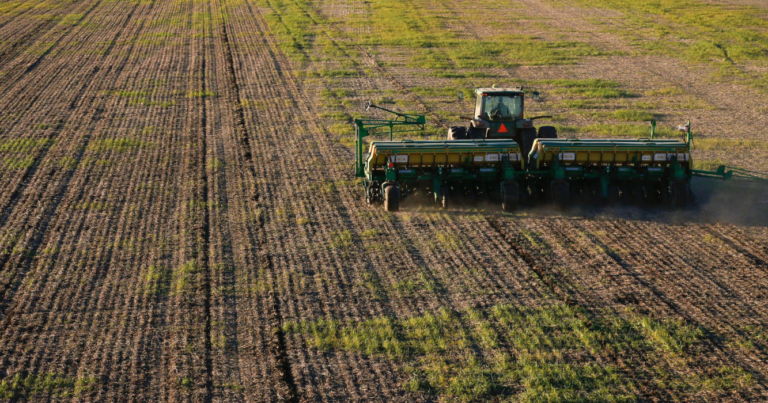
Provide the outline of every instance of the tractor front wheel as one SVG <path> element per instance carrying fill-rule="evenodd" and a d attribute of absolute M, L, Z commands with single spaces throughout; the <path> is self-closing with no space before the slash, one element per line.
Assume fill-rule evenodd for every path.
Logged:
<path fill-rule="evenodd" d="M 503 187 L 502 198 L 502 210 L 508 212 L 513 211 L 517 209 L 519 203 L 520 195 L 519 185 L 516 183 L 505 183 Z"/>
<path fill-rule="evenodd" d="M 399 187 L 396 185 L 390 185 L 385 188 L 384 206 L 385 211 L 391 212 L 395 212 L 399 210 L 400 194 Z"/>

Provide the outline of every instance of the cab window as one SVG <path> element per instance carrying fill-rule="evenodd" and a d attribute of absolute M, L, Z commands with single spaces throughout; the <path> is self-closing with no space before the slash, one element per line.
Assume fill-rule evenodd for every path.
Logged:
<path fill-rule="evenodd" d="M 510 95 L 488 95 L 484 97 L 483 114 L 483 118 L 493 121 L 511 120 L 519 118 L 522 118 L 522 97 Z"/>

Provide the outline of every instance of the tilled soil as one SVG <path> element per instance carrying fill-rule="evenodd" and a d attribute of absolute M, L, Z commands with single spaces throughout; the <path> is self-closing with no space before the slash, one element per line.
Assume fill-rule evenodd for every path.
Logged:
<path fill-rule="evenodd" d="M 384 317 L 405 320 L 441 312 L 490 312 L 500 305 L 535 311 L 565 304 L 590 323 L 609 317 L 678 321 L 702 332 L 687 353 L 650 355 L 633 349 L 613 354 L 575 352 L 572 356 L 612 368 L 633 381 L 633 397 L 643 401 L 760 401 L 768 398 L 768 229 L 764 218 L 749 221 L 707 216 L 698 209 L 678 214 L 646 207 L 558 212 L 542 207 L 505 215 L 495 206 L 465 202 L 443 211 L 427 203 L 407 202 L 397 215 L 365 205 L 350 169 L 354 154 L 322 119 L 316 93 L 337 85 L 329 79 L 301 79 L 302 65 L 287 58 L 265 17 L 271 10 L 251 1 L 88 0 L 8 3 L 0 14 L 0 375 L 0 398 L 24 400 L 152 401 L 451 401 L 439 388 L 406 389 L 413 363 L 353 348 L 318 348 L 316 334 L 290 331 L 289 324 L 333 320 L 345 325 Z M 416 79 L 405 69 L 388 68 L 373 51 L 358 47 L 341 58 L 359 57 L 361 76 L 349 81 L 354 90 L 398 93 L 428 113 L 434 123 L 445 124 L 411 88 Z M 662 64 L 628 56 L 612 67 L 590 59 L 562 74 L 621 76 L 640 86 L 660 75 L 705 96 L 707 91 L 671 60 Z M 701 117 L 729 125 L 746 118 L 751 131 L 764 126 L 765 116 L 754 113 L 756 100 L 744 101 L 719 86 L 710 95 L 741 115 Z M 743 375 L 730 385 L 706 386 L 713 368 L 737 368 Z M 479 361 L 518 351 L 510 342 L 491 349 L 472 344 Z M 508 399 L 524 389 L 515 381 L 503 381 L 516 386 L 494 392 L 488 400 Z M 584 29 L 582 34 L 604 44 L 619 39 Z M 556 10 L 536 1 L 524 0 L 531 13 Z M 463 34 L 483 38 L 485 28 L 470 23 Z M 364 12 L 349 6 L 328 8 L 339 15 Z M 703 385 L 691 388 L 664 384 L 661 380 Z"/>

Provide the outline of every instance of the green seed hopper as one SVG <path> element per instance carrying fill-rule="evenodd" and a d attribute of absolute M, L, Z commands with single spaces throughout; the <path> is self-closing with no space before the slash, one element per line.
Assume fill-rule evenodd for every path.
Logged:
<path fill-rule="evenodd" d="M 538 204 L 548 199 L 565 208 L 576 200 L 590 199 L 604 203 L 618 202 L 622 200 L 661 203 L 684 209 L 691 201 L 690 185 L 692 177 L 745 180 L 768 183 L 768 175 L 736 168 L 721 166 L 716 171 L 694 170 L 690 151 L 693 138 L 689 124 L 680 128 L 681 139 L 656 139 L 654 120 L 650 138 L 632 139 L 593 139 L 557 138 L 554 127 L 544 126 L 537 131 L 530 122 L 535 118 L 524 120 L 515 111 L 512 122 L 507 133 L 502 133 L 485 119 L 504 115 L 492 110 L 490 114 L 478 113 L 469 129 L 450 127 L 447 140 L 411 140 L 393 141 L 393 134 L 421 130 L 425 123 L 425 116 L 398 113 L 369 103 L 366 109 L 372 107 L 397 115 L 395 120 L 355 119 L 356 143 L 356 175 L 363 179 L 367 204 L 382 201 L 387 211 L 398 211 L 401 198 L 414 194 L 426 194 L 445 207 L 453 195 L 479 196 L 501 201 L 502 208 L 508 212 L 523 202 Z M 482 112 L 485 99 L 502 96 L 512 100 L 508 103 L 515 107 L 515 97 L 522 97 L 522 90 L 478 89 L 478 110 Z M 365 143 L 365 137 L 388 129 L 390 140 Z"/>
<path fill-rule="evenodd" d="M 534 187 L 545 189 L 549 187 L 553 201 L 560 206 L 567 206 L 573 196 L 594 196 L 604 200 L 618 200 L 623 193 L 628 198 L 664 201 L 668 198 L 673 205 L 683 207 L 688 204 L 690 179 L 692 166 L 688 141 L 661 139 L 591 139 L 587 140 L 573 139 L 536 139 L 529 154 L 530 168 L 527 177 Z"/>
<path fill-rule="evenodd" d="M 387 210 L 397 210 L 400 196 L 414 193 L 420 190 L 431 192 L 435 200 L 441 203 L 443 207 L 447 206 L 450 189 L 490 191 L 498 187 L 502 191 L 506 182 L 516 187 L 514 180 L 516 172 L 522 172 L 524 165 L 523 158 L 517 143 L 512 140 L 415 141 L 405 140 L 401 142 L 387 141 L 372 141 L 365 163 L 364 171 L 368 185 L 368 200 L 371 201 L 382 196 Z M 518 200 L 509 200 L 504 203 L 516 203 Z M 520 193 L 515 187 L 514 194 Z"/>
<path fill-rule="evenodd" d="M 413 127 L 423 128 L 425 117 L 421 115 L 408 115 L 388 110 L 369 103 L 366 108 L 376 108 L 398 115 L 396 120 L 361 119 L 355 120 L 356 140 L 356 175 L 363 178 L 367 204 L 382 200 L 387 211 L 398 211 L 400 199 L 414 193 L 422 192 L 429 194 L 444 207 L 447 207 L 449 192 L 501 193 L 504 207 L 511 210 L 517 205 L 520 190 L 514 179 L 516 174 L 523 171 L 525 164 L 522 152 L 517 143 L 512 139 L 439 141 L 421 140 L 392 141 L 393 134 L 414 131 Z M 364 138 L 374 133 L 378 129 L 388 129 L 391 141 L 372 141 L 365 150 Z"/>

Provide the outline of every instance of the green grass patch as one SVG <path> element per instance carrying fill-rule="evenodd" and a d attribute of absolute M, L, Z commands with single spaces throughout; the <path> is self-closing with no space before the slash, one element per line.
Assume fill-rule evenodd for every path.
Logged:
<path fill-rule="evenodd" d="M 103 202 L 84 202 L 75 205 L 72 209 L 79 210 L 105 211 L 111 208 L 111 204 Z"/>
<path fill-rule="evenodd" d="M 555 80 L 544 80 L 537 82 L 543 84 L 556 87 L 551 91 L 555 94 L 565 95 L 570 97 L 577 96 L 577 97 L 603 99 L 622 98 L 633 97 L 634 95 L 620 88 L 623 85 L 614 81 L 599 79 L 559 79 Z"/>
<path fill-rule="evenodd" d="M 321 93 L 321 97 L 328 98 L 346 98 L 352 96 L 353 92 L 351 90 L 343 89 L 324 89 Z"/>
<path fill-rule="evenodd" d="M 216 171 L 220 169 L 225 166 L 225 165 L 224 161 L 218 158 L 209 158 L 207 165 L 207 168 L 212 171 Z"/>
<path fill-rule="evenodd" d="M 719 159 L 711 160 L 700 160 L 694 159 L 693 162 L 694 162 L 693 167 L 694 169 L 712 171 L 716 170 L 719 166 L 724 165 L 729 165 L 723 161 Z"/>
<path fill-rule="evenodd" d="M 138 98 L 131 98 L 128 102 L 130 106 L 158 106 L 166 108 L 176 105 L 176 101 L 157 101 L 142 97 Z"/>
<path fill-rule="evenodd" d="M 281 50 L 290 58 L 296 61 L 303 62 L 307 61 L 313 43 L 319 29 L 318 22 L 323 20 L 311 7 L 309 2 L 305 0 L 292 1 L 280 0 L 262 0 L 258 2 L 269 10 L 265 17 L 270 29 L 276 36 Z"/>
<path fill-rule="evenodd" d="M 333 248 L 349 248 L 352 244 L 352 236 L 349 230 L 342 230 L 344 231 L 335 232 L 331 234 L 330 247 Z"/>
<path fill-rule="evenodd" d="M 258 0 L 259 4 L 269 10 L 266 19 L 271 31 L 277 36 L 281 50 L 290 58 L 303 64 L 314 58 L 321 60 L 332 60 L 341 64 L 358 54 L 356 46 L 379 48 L 386 52 L 399 52 L 405 49 L 407 65 L 425 69 L 444 69 L 438 74 L 452 74 L 456 77 L 485 77 L 487 73 L 481 69 L 522 65 L 546 65 L 574 63 L 582 57 L 608 54 L 587 43 L 574 41 L 549 41 L 537 37 L 518 35 L 501 35 L 481 40 L 466 38 L 452 27 L 461 21 L 435 14 L 435 8 L 446 7 L 438 3 L 406 3 L 394 0 L 384 0 L 366 3 L 366 12 L 358 14 L 353 18 L 327 18 L 316 10 L 314 4 L 306 0 L 293 1 L 279 0 Z M 347 69 L 343 70 L 324 70 L 306 73 L 307 77 L 345 77 L 359 75 L 357 70 Z M 338 38 L 336 32 L 327 28 L 332 23 L 345 32 L 355 32 L 354 36 Z M 475 69 L 475 72 L 457 73 L 452 69 Z M 445 8 L 446 15 L 453 14 L 450 9 Z M 357 66 L 353 59 L 351 66 Z"/>
<path fill-rule="evenodd" d="M 51 373 L 38 374 L 18 373 L 13 376 L 0 381 L 0 398 L 13 401 L 24 400 L 38 396 L 51 396 L 59 398 L 70 398 L 79 396 L 93 389 L 98 383 L 97 377 L 71 377 L 59 374 Z"/>
<path fill-rule="evenodd" d="M 55 142 L 55 140 L 49 139 L 38 139 L 24 138 L 22 139 L 16 139 L 0 140 L 0 152 L 13 153 L 26 153 L 52 146 Z"/>
<path fill-rule="evenodd" d="M 715 79 L 726 78 L 767 90 L 766 73 L 745 73 L 740 66 L 749 65 L 766 65 L 768 61 L 768 11 L 756 7 L 737 6 L 692 0 L 657 0 L 653 1 L 635 0 L 580 0 L 574 1 L 550 0 L 570 7 L 575 3 L 590 8 L 604 8 L 621 12 L 620 22 L 615 23 L 609 19 L 599 21 L 608 31 L 617 33 L 637 48 L 639 52 L 649 54 L 661 54 L 696 63 L 704 63 L 720 67 Z"/>
<path fill-rule="evenodd" d="M 456 234 L 450 233 L 442 231 L 438 231 L 435 235 L 435 239 L 438 244 L 442 249 L 449 250 L 458 249 L 460 246 L 460 240 Z"/>
<path fill-rule="evenodd" d="M 710 378 L 704 379 L 701 383 L 704 389 L 714 392 L 729 391 L 737 390 L 749 387 L 755 383 L 755 381 L 751 373 L 740 367 L 726 366 L 718 367 L 716 375 Z"/>
<path fill-rule="evenodd" d="M 146 91 L 142 91 L 136 90 L 133 91 L 129 90 L 115 90 L 113 91 L 109 91 L 108 94 L 114 96 L 124 98 L 135 98 L 146 97 L 147 95 Z"/>
<path fill-rule="evenodd" d="M 694 149 L 703 150 L 714 150 L 718 151 L 737 150 L 768 150 L 768 141 L 736 139 L 714 138 L 698 138 L 694 137 Z"/>
<path fill-rule="evenodd" d="M 551 42 L 532 37 L 518 36 L 504 36 L 487 40 L 445 40 L 431 44 L 431 46 L 416 53 L 409 62 L 409 66 L 427 69 L 439 70 L 505 68 L 522 65 L 552 65 L 571 64 L 584 57 L 603 55 L 597 49 L 587 43 L 560 41 Z M 462 74 L 465 78 L 468 73 Z"/>
<path fill-rule="evenodd" d="M 381 283 L 378 277 L 374 272 L 370 271 L 361 271 L 358 283 L 362 286 L 369 291 L 373 299 L 377 300 L 381 300 L 386 298 L 386 292 Z"/>
<path fill-rule="evenodd" d="M 340 136 L 353 136 L 355 131 L 353 124 L 349 123 L 335 123 L 328 126 L 329 131 L 334 134 Z M 339 118 L 335 120 L 340 120 Z"/>
<path fill-rule="evenodd" d="M 6 169 L 13 170 L 17 170 L 26 169 L 34 165 L 35 161 L 35 157 L 31 155 L 25 156 L 13 156 L 2 158 L 2 166 Z"/>
<path fill-rule="evenodd" d="M 209 90 L 191 90 L 187 92 L 186 96 L 189 98 L 200 98 L 211 97 L 215 97 L 218 95 L 214 92 Z"/>
<path fill-rule="evenodd" d="M 314 222 L 310 219 L 305 217 L 300 217 L 296 219 L 296 224 L 302 226 L 311 224 Z"/>
<path fill-rule="evenodd" d="M 347 113 L 338 111 L 330 111 L 328 112 L 324 112 L 320 114 L 320 117 L 326 119 L 330 119 L 342 122 L 347 122 L 346 124 L 352 127 L 350 116 Z"/>
<path fill-rule="evenodd" d="M 290 321 L 283 326 L 287 333 L 302 333 L 311 347 L 326 351 L 340 350 L 359 352 L 366 355 L 385 357 L 396 362 L 406 379 L 402 387 L 407 392 L 437 396 L 442 401 L 597 402 L 628 402 L 637 400 L 634 366 L 621 370 L 612 357 L 625 356 L 640 357 L 648 363 L 664 366 L 668 362 L 676 366 L 674 371 L 664 370 L 654 374 L 656 388 L 668 383 L 687 384 L 689 388 L 670 390 L 682 398 L 703 388 L 715 391 L 727 391 L 750 387 L 755 382 L 743 368 L 725 367 L 711 371 L 692 366 L 692 360 L 705 338 L 701 329 L 675 320 L 657 320 L 629 311 L 624 317 L 609 313 L 594 317 L 580 308 L 558 304 L 537 308 L 527 308 L 514 305 L 497 305 L 485 310 L 452 311 L 444 308 L 418 316 L 403 318 L 383 316 L 361 321 L 339 321 L 328 317 L 310 321 Z M 412 293 L 418 283 L 404 280 L 395 284 L 394 289 Z"/>
<path fill-rule="evenodd" d="M 570 137 L 578 137 L 587 138 L 591 136 L 596 137 L 647 138 L 651 138 L 651 128 L 649 124 L 638 124 L 624 123 L 622 124 L 594 124 L 582 126 L 568 126 L 556 125 L 559 133 L 562 133 L 561 137 L 565 138 Z M 656 138 L 680 138 L 680 134 L 674 129 L 664 126 L 659 125 L 656 129 Z"/>
<path fill-rule="evenodd" d="M 196 280 L 197 274 L 199 273 L 200 269 L 198 262 L 193 259 L 184 263 L 172 272 L 174 294 L 180 295 L 189 290 L 189 289 Z"/>
<path fill-rule="evenodd" d="M 667 96 L 680 95 L 684 93 L 679 87 L 670 86 L 668 87 L 664 87 L 659 89 L 646 91 L 645 95 L 650 97 L 663 96 Z"/>
<path fill-rule="evenodd" d="M 608 107 L 606 101 L 600 100 L 591 100 L 575 99 L 573 100 L 563 100 L 558 102 L 553 106 L 557 108 L 580 109 L 596 109 Z"/>
<path fill-rule="evenodd" d="M 397 282 L 393 284 L 393 288 L 396 293 L 401 297 L 409 297 L 413 295 L 418 290 L 419 286 L 418 282 L 416 282 L 411 279 L 403 280 Z"/>
<path fill-rule="evenodd" d="M 644 111 L 625 109 L 621 109 L 611 113 L 611 116 L 616 119 L 619 120 L 634 122 L 649 121 L 654 119 L 654 114 Z"/>
<path fill-rule="evenodd" d="M 135 150 L 141 148 L 146 148 L 153 147 L 154 143 L 128 138 L 111 138 L 109 139 L 103 139 L 90 142 L 86 150 L 93 152 L 114 152 L 121 153 Z"/>
<path fill-rule="evenodd" d="M 372 239 L 377 237 L 382 234 L 380 233 L 382 232 L 375 228 L 371 229 L 362 231 L 360 235 L 364 238 L 368 238 Z"/>
<path fill-rule="evenodd" d="M 498 77 L 498 75 L 491 72 L 479 71 L 453 71 L 433 70 L 425 73 L 426 75 L 434 77 L 443 78 L 491 78 Z"/>
<path fill-rule="evenodd" d="M 143 290 L 146 295 L 161 296 L 167 295 L 170 289 L 170 285 L 172 278 L 172 271 L 155 265 L 151 265 L 143 276 L 144 282 Z"/>

